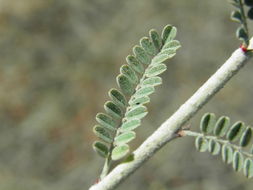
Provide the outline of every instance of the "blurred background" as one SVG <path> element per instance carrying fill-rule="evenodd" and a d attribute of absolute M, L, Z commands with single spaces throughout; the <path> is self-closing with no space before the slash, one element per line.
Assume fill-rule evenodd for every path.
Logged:
<path fill-rule="evenodd" d="M 241 44 L 234 35 L 237 25 L 229 20 L 232 7 L 224 0 L 201 1 L 197 0 L 126 0 L 7 0 L 0 0 L 0 166 L 0 190 L 76 190 L 87 189 L 98 177 L 104 161 L 92 151 L 91 144 L 96 138 L 92 132 L 96 113 L 103 111 L 103 103 L 108 99 L 107 92 L 112 87 L 116 87 L 115 78 L 119 72 L 119 68 L 125 61 L 125 57 L 131 53 L 131 48 L 138 43 L 140 38 L 148 34 L 149 29 L 154 28 L 160 30 L 167 24 L 174 24 L 178 29 L 178 38 L 182 45 L 176 57 L 168 62 L 168 70 L 163 75 L 164 83 L 157 90 L 148 106 L 150 114 L 144 119 L 142 127 L 137 130 L 137 137 L 132 146 L 137 147 L 167 118 L 186 100 L 195 92 L 198 88 L 230 55 Z M 253 188 L 253 180 L 247 180 L 242 173 L 235 173 L 230 166 L 223 164 L 220 156 L 212 156 L 208 153 L 198 153 L 195 149 L 193 139 L 189 137 L 171 142 L 121 185 L 118 189 L 177 190 L 248 190 Z M 192 129 L 198 130 L 198 122 L 204 112 L 213 112 L 217 115 L 229 115 L 233 121 L 242 120 L 249 124 L 253 124 L 252 109 L 253 101 L 252 74 L 253 68 L 252 61 L 243 70 L 190 121 Z"/>

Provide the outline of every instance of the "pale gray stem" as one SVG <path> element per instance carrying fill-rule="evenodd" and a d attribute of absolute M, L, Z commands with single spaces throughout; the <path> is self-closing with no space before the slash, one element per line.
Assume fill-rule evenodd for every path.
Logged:
<path fill-rule="evenodd" d="M 180 128 L 201 109 L 203 105 L 207 103 L 236 73 L 240 70 L 251 56 L 251 53 L 244 53 L 241 49 L 237 49 L 225 63 L 217 70 L 215 74 L 210 77 L 197 91 L 193 96 L 189 99 L 168 119 L 149 137 L 133 152 L 134 157 L 133 161 L 121 164 L 116 167 L 101 181 L 97 184 L 93 185 L 89 190 L 108 190 L 113 189 L 137 169 L 141 166 L 161 148 L 175 137 L 175 135 Z M 253 39 L 251 39 L 249 49 L 252 49 L 253 45 Z"/>

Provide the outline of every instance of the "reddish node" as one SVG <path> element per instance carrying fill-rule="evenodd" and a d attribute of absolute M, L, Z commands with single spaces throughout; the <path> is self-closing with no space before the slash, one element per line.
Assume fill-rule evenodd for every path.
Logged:
<path fill-rule="evenodd" d="M 246 47 L 243 45 L 240 46 L 240 47 L 243 52 L 246 53 L 248 51 L 247 47 Z"/>

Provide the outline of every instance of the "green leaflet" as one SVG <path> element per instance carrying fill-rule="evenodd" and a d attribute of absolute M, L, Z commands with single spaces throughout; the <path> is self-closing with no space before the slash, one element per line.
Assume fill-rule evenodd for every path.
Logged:
<path fill-rule="evenodd" d="M 243 167 L 243 163 L 244 159 L 242 154 L 240 152 L 236 151 L 235 153 L 234 151 L 233 158 L 233 163 L 232 161 L 233 169 L 236 171 L 240 171 Z"/>
<path fill-rule="evenodd" d="M 196 138 L 195 143 L 196 149 L 201 152 L 203 152 L 207 151 L 208 147 L 208 141 L 204 138 L 199 136 L 199 137 Z"/>
<path fill-rule="evenodd" d="M 246 159 L 245 159 L 243 168 L 244 172 L 243 170 L 245 176 L 248 178 L 249 178 L 253 177 L 253 160 L 249 158 L 248 158 Z"/>
<path fill-rule="evenodd" d="M 166 25 L 163 30 L 162 33 L 162 42 L 164 45 L 169 37 L 170 39 L 171 32 L 173 27 L 170 25 Z"/>
<path fill-rule="evenodd" d="M 239 144 L 241 147 L 246 147 L 250 142 L 252 138 L 252 131 L 251 127 L 247 127 L 247 128 L 243 133 L 241 136 Z"/>
<path fill-rule="evenodd" d="M 104 158 L 108 156 L 109 149 L 108 148 L 105 144 L 99 141 L 95 141 L 93 144 L 93 148 L 100 156 L 104 157 Z"/>
<path fill-rule="evenodd" d="M 144 86 L 142 87 L 136 91 L 136 93 L 134 95 L 135 98 L 146 96 L 150 95 L 150 94 L 154 93 L 155 90 L 153 86 Z"/>
<path fill-rule="evenodd" d="M 231 19 L 234 21 L 241 23 L 242 21 L 242 16 L 240 12 L 238 11 L 233 11 L 231 14 Z"/>
<path fill-rule="evenodd" d="M 162 51 L 166 49 L 169 49 L 176 50 L 181 47 L 180 42 L 176 40 L 171 40 L 173 41 L 170 41 L 164 45 Z"/>
<path fill-rule="evenodd" d="M 124 94 L 128 95 L 129 96 L 133 94 L 135 90 L 134 87 L 134 85 L 128 77 L 122 74 L 121 74 L 117 76 L 117 83 L 120 88 Z"/>
<path fill-rule="evenodd" d="M 113 138 L 112 140 L 110 133 L 102 127 L 98 125 L 96 125 L 95 127 L 94 125 L 93 131 L 96 135 L 96 136 L 107 143 L 111 143 L 113 142 Z"/>
<path fill-rule="evenodd" d="M 104 108 L 106 111 L 112 118 L 119 119 L 123 116 L 123 114 L 121 110 L 116 104 L 111 101 L 107 101 L 104 106 Z"/>
<path fill-rule="evenodd" d="M 127 101 L 125 97 L 121 92 L 116 89 L 111 89 L 108 94 L 109 94 L 109 96 L 113 101 L 114 103 L 122 108 L 126 108 L 127 104 Z"/>
<path fill-rule="evenodd" d="M 114 144 L 118 146 L 124 144 L 126 144 L 134 139 L 136 136 L 135 132 L 131 131 L 126 131 L 116 137 L 114 140 Z"/>
<path fill-rule="evenodd" d="M 230 164 L 233 160 L 233 150 L 230 146 L 226 145 L 223 145 L 222 150 L 222 159 L 225 163 Z"/>
<path fill-rule="evenodd" d="M 131 67 L 127 65 L 123 65 L 120 69 L 120 72 L 131 80 L 132 83 L 137 84 L 138 82 L 138 78 L 136 74 L 132 68 L 131 70 Z"/>
<path fill-rule="evenodd" d="M 116 124 L 114 120 L 109 116 L 106 114 L 102 113 L 98 113 L 96 116 L 96 121 L 102 126 L 111 131 L 115 131 L 116 129 Z"/>
<path fill-rule="evenodd" d="M 240 122 L 236 122 L 229 130 L 227 134 L 227 139 L 230 141 L 234 141 L 238 140 L 242 132 L 244 127 L 244 123 L 239 121 Z"/>
<path fill-rule="evenodd" d="M 134 108 L 126 112 L 126 117 L 128 120 L 135 119 L 140 119 L 146 116 L 147 114 L 147 108 L 145 106 L 142 105 L 138 106 L 132 107 Z"/>
<path fill-rule="evenodd" d="M 221 147 L 219 143 L 212 139 L 209 141 L 208 151 L 214 155 L 218 155 L 220 151 Z"/>
<path fill-rule="evenodd" d="M 129 104 L 131 105 L 129 106 L 142 105 L 143 105 L 150 102 L 150 98 L 147 96 L 142 96 L 135 98 L 131 100 L 130 100 Z"/>
<path fill-rule="evenodd" d="M 165 44 L 172 40 L 176 37 L 177 33 L 177 31 L 176 27 L 172 27 L 170 32 L 167 37 Z"/>
<path fill-rule="evenodd" d="M 141 124 L 141 123 L 140 119 L 135 119 L 128 121 L 124 122 L 120 128 L 120 130 L 121 132 L 130 131 L 140 126 Z"/>
<path fill-rule="evenodd" d="M 145 51 L 146 52 L 150 55 L 153 56 L 156 54 L 156 50 L 152 42 L 150 42 L 149 38 L 145 37 L 144 37 L 140 40 L 140 44 Z"/>
<path fill-rule="evenodd" d="M 112 154 L 112 160 L 119 160 L 126 156 L 129 152 L 130 150 L 129 146 L 127 144 L 123 144 L 118 146 L 117 146 L 113 149 Z"/>
<path fill-rule="evenodd" d="M 147 77 L 153 77 L 159 75 L 164 72 L 167 68 L 168 67 L 164 64 L 158 64 L 154 66 L 147 69 L 146 74 Z"/>
<path fill-rule="evenodd" d="M 159 35 L 156 30 L 152 29 L 151 31 L 150 29 L 149 35 L 151 39 L 151 40 L 155 47 L 157 51 L 155 52 L 159 52 L 162 46 L 162 41 Z"/>
<path fill-rule="evenodd" d="M 222 137 L 225 135 L 229 127 L 230 123 L 230 119 L 227 117 L 223 116 L 219 118 L 215 125 L 214 130 L 214 135 Z"/>
<path fill-rule="evenodd" d="M 211 133 L 214 127 L 216 119 L 215 120 L 215 115 L 211 113 L 206 113 L 202 118 L 200 124 L 200 130 L 204 133 L 208 134 Z"/>
<path fill-rule="evenodd" d="M 144 80 L 141 85 L 144 86 L 146 85 L 155 86 L 162 84 L 162 81 L 161 77 L 155 76 L 156 77 L 151 77 Z"/>
<path fill-rule="evenodd" d="M 135 71 L 140 74 L 143 74 L 144 72 L 144 68 L 142 64 L 133 56 L 132 55 L 128 55 L 126 58 L 126 60 L 129 66 Z"/>
<path fill-rule="evenodd" d="M 167 59 L 171 56 L 165 53 L 162 54 L 159 54 L 152 59 L 152 64 L 154 65 L 159 64 L 167 60 Z"/>
<path fill-rule="evenodd" d="M 133 51 L 137 60 L 144 64 L 150 64 L 150 58 L 142 47 L 138 46 L 135 46 L 133 49 Z"/>

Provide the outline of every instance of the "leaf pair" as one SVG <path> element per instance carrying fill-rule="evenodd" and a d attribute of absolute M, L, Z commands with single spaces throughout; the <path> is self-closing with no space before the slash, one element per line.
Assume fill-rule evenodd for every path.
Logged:
<path fill-rule="evenodd" d="M 176 55 L 176 50 L 180 47 L 180 43 L 176 40 L 174 40 L 177 31 L 175 27 L 168 25 L 163 29 L 161 37 L 156 30 L 151 30 L 149 33 L 149 37 L 144 37 L 140 40 L 140 44 L 133 47 L 133 55 L 128 55 L 126 59 L 127 64 L 124 64 L 120 69 L 120 73 L 116 78 L 118 86 L 120 90 L 112 89 L 109 92 L 109 96 L 111 100 L 105 103 L 104 108 L 106 113 L 101 113 L 97 114 L 96 119 L 99 125 L 96 125 L 93 130 L 96 135 L 101 141 L 96 141 L 93 145 L 93 147 L 98 154 L 106 158 L 110 158 L 113 160 L 119 160 L 126 156 L 130 150 L 128 143 L 136 137 L 135 131 L 132 131 L 141 125 L 141 119 L 147 115 L 147 109 L 145 105 L 150 102 L 150 95 L 155 92 L 155 87 L 162 84 L 162 79 L 158 75 L 162 74 L 168 67 L 163 63 L 168 59 Z"/>
<path fill-rule="evenodd" d="M 233 167 L 235 171 L 239 171 L 243 168 L 244 175 L 249 178 L 253 177 L 253 153 L 252 134 L 253 130 L 250 126 L 246 127 L 244 123 L 240 121 L 236 122 L 230 128 L 230 119 L 224 116 L 220 117 L 216 122 L 216 116 L 212 113 L 206 113 L 202 118 L 200 122 L 200 129 L 203 134 L 198 134 L 195 143 L 196 149 L 201 152 L 208 151 L 214 155 L 221 153 L 223 161 L 228 164 L 232 163 Z M 248 152 L 244 152 L 243 148 L 251 144 L 251 150 Z M 213 134 L 215 136 L 206 136 L 209 134 Z M 232 143 L 236 142 L 239 141 L 237 145 Z"/>

